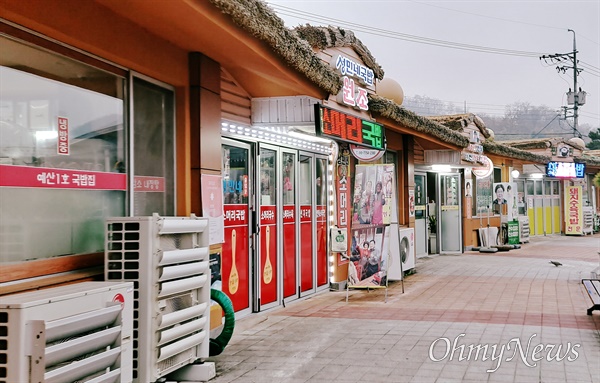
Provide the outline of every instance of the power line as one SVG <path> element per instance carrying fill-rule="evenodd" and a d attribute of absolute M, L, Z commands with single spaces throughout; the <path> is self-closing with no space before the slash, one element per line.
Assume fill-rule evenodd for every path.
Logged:
<path fill-rule="evenodd" d="M 564 30 L 564 28 L 557 27 L 525 22 L 501 18 L 490 16 L 469 12 L 444 7 L 428 3 L 423 3 L 416 1 L 408 0 L 408 1 L 419 4 L 437 8 L 447 10 L 454 12 L 467 14 L 470 15 L 497 20 L 514 23 L 534 26 L 552 29 Z"/>
<path fill-rule="evenodd" d="M 311 13 L 298 10 L 280 5 L 270 4 L 278 13 L 297 18 L 301 20 L 306 19 L 319 22 L 335 23 L 346 26 L 355 30 L 370 34 L 388 38 L 424 44 L 456 49 L 503 55 L 525 57 L 538 57 L 545 53 L 539 52 L 534 52 L 488 47 L 442 40 L 407 34 L 389 30 L 367 26 L 363 24 L 355 23 L 333 18 L 326 17 Z"/>

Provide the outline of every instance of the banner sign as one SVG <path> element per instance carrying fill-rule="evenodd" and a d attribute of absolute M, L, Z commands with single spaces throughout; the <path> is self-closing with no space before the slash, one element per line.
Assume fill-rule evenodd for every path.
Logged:
<path fill-rule="evenodd" d="M 582 186 L 565 186 L 565 193 L 565 234 L 568 235 L 579 235 L 583 234 L 583 220 L 582 197 Z"/>
<path fill-rule="evenodd" d="M 342 229 L 350 226 L 350 183 L 349 171 L 350 155 L 347 145 L 340 145 L 340 153 L 337 160 L 336 169 L 335 190 L 337 190 L 337 211 L 336 215 L 337 219 L 337 227 Z M 348 263 L 348 257 L 341 255 L 344 253 L 339 253 L 338 265 L 342 265 Z"/>
<path fill-rule="evenodd" d="M 46 188 L 59 189 L 102 190 L 127 190 L 127 181 L 126 174 L 122 173 L 117 173 L 51 168 L 10 165 L 0 165 L 0 187 Z"/>

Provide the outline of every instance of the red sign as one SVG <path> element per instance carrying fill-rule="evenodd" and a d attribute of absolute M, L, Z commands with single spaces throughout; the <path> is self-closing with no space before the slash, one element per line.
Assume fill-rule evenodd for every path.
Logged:
<path fill-rule="evenodd" d="M 302 292 L 309 290 L 313 288 L 313 228 L 311 216 L 312 209 L 310 205 L 301 205 L 300 208 L 301 213 L 300 222 L 300 261 L 301 279 L 300 283 Z"/>
<path fill-rule="evenodd" d="M 249 244 L 248 211 L 248 205 L 242 204 L 226 204 L 223 206 L 225 219 L 224 222 L 224 234 L 225 240 L 222 246 L 221 273 L 222 273 L 223 291 L 228 295 L 232 302 L 235 312 L 249 308 L 249 301 L 251 285 L 250 284 Z"/>
<path fill-rule="evenodd" d="M 328 283 L 329 279 L 327 246 L 327 225 L 326 206 L 322 205 L 318 205 L 316 208 L 316 242 L 317 250 L 316 248 L 317 258 L 317 285 L 321 286 Z"/>
<path fill-rule="evenodd" d="M 292 296 L 296 294 L 297 281 L 296 254 L 296 240 L 295 209 L 295 205 L 283 205 L 283 235 L 285 239 L 283 242 L 283 278 L 284 298 Z"/>
<path fill-rule="evenodd" d="M 223 206 L 224 212 L 224 226 L 237 226 L 248 225 L 248 205 L 244 204 L 226 204 Z"/>
<path fill-rule="evenodd" d="M 338 157 L 337 164 L 337 169 L 335 183 L 335 188 L 337 191 L 337 226 L 340 228 L 344 228 L 349 227 L 350 207 L 350 203 L 351 199 L 350 194 L 350 185 L 349 170 L 350 154 L 348 148 L 342 148 Z M 346 264 L 348 261 L 340 256 L 339 264 Z"/>
<path fill-rule="evenodd" d="M 138 176 L 134 176 L 134 192 L 165 192 L 165 177 Z"/>
<path fill-rule="evenodd" d="M 0 187 L 48 188 L 59 189 L 105 190 L 127 190 L 127 182 L 126 175 L 122 173 L 116 173 L 76 170 L 22 166 L 8 165 L 0 165 Z"/>
<path fill-rule="evenodd" d="M 68 119 L 63 117 L 58 117 L 58 128 L 57 151 L 58 155 L 69 155 L 70 151 L 69 134 L 69 130 Z"/>
<path fill-rule="evenodd" d="M 260 273 L 260 295 L 261 305 L 263 305 L 277 301 L 278 284 L 277 279 L 278 262 L 277 247 L 277 241 L 278 235 L 276 223 L 277 223 L 276 207 L 274 204 L 260 207 Z"/>

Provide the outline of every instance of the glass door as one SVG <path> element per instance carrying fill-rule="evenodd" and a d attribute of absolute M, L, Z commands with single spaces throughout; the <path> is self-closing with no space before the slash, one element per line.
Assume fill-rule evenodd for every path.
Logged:
<path fill-rule="evenodd" d="M 250 145 L 223 138 L 222 153 L 223 195 L 224 211 L 224 236 L 225 240 L 223 244 L 220 269 L 221 271 L 222 291 L 228 295 L 232 302 L 236 314 L 250 311 L 252 290 L 251 275 L 251 229 L 250 224 L 251 200 L 253 180 L 250 170 L 251 166 L 250 155 Z"/>
<path fill-rule="evenodd" d="M 452 174 L 448 175 L 440 174 L 438 176 L 440 186 L 439 191 L 441 194 L 439 199 L 440 203 L 439 215 L 441 221 L 439 225 L 440 235 L 440 253 L 455 252 L 462 252 L 462 248 L 460 196 L 460 178 L 459 174 Z"/>
<path fill-rule="evenodd" d="M 314 204 L 313 200 L 314 180 L 313 159 L 312 155 L 307 155 L 301 153 L 299 157 L 299 194 L 300 216 L 300 295 L 304 296 L 315 292 L 315 259 L 313 229 L 313 208 Z"/>
<path fill-rule="evenodd" d="M 283 257 L 283 300 L 290 301 L 299 298 L 298 285 L 299 272 L 298 243 L 298 225 L 297 223 L 298 211 L 296 202 L 298 198 L 297 193 L 297 155 L 296 151 L 282 149 L 282 162 L 281 166 L 282 172 L 282 228 L 284 241 L 282 245 Z"/>
<path fill-rule="evenodd" d="M 427 219 L 426 208 L 427 204 L 426 197 L 426 175 L 417 173 L 414 177 L 415 186 L 414 187 L 415 209 L 415 250 L 416 256 L 423 256 L 427 255 Z"/>
<path fill-rule="evenodd" d="M 315 208 L 316 240 L 316 264 L 317 268 L 316 272 L 317 288 L 329 288 L 329 272 L 327 230 L 328 232 L 327 197 L 328 186 L 327 181 L 328 161 L 326 157 L 316 156 L 315 160 L 316 166 Z"/>
<path fill-rule="evenodd" d="M 561 220 L 560 197 L 560 180 L 551 180 L 550 183 L 551 206 L 552 224 L 552 234 L 561 234 Z"/>
<path fill-rule="evenodd" d="M 278 175 L 277 171 L 278 157 L 278 148 L 270 145 L 260 144 L 257 169 L 258 193 L 258 229 L 255 282 L 258 293 L 258 300 L 255 304 L 256 312 L 278 305 L 280 300 L 279 294 L 280 276 L 279 267 L 281 263 L 280 260 L 278 224 L 279 220 L 277 204 L 278 192 Z"/>

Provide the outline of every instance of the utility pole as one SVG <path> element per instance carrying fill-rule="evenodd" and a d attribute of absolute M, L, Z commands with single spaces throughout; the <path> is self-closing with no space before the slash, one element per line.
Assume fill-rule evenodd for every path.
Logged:
<path fill-rule="evenodd" d="M 576 45 L 576 38 L 575 31 L 569 28 L 568 31 L 573 33 L 573 48 L 572 52 L 560 54 L 546 55 L 541 56 L 539 60 L 544 59 L 546 63 L 557 64 L 556 69 L 558 73 L 566 73 L 568 69 L 573 69 L 573 90 L 569 89 L 567 93 L 567 101 L 568 105 L 573 105 L 573 107 L 563 106 L 565 118 L 573 117 L 574 123 L 573 127 L 574 135 L 581 138 L 581 134 L 578 130 L 578 113 L 579 107 L 585 104 L 586 96 L 586 92 L 578 88 L 577 81 L 578 76 L 583 69 L 578 68 L 577 52 Z M 568 110 L 573 110 L 573 114 L 570 116 L 566 115 Z M 563 65 L 563 62 L 567 62 L 567 65 Z M 568 65 L 568 61 L 572 64 L 572 66 Z"/>
<path fill-rule="evenodd" d="M 567 30 L 573 33 L 573 73 L 574 89 L 573 87 L 574 95 L 574 105 L 573 109 L 574 125 L 574 131 L 578 133 L 578 109 L 579 93 L 577 90 L 577 79 L 578 75 L 577 68 L 577 60 L 576 56 L 577 52 L 576 47 L 576 35 L 574 30 L 569 29 Z"/>

